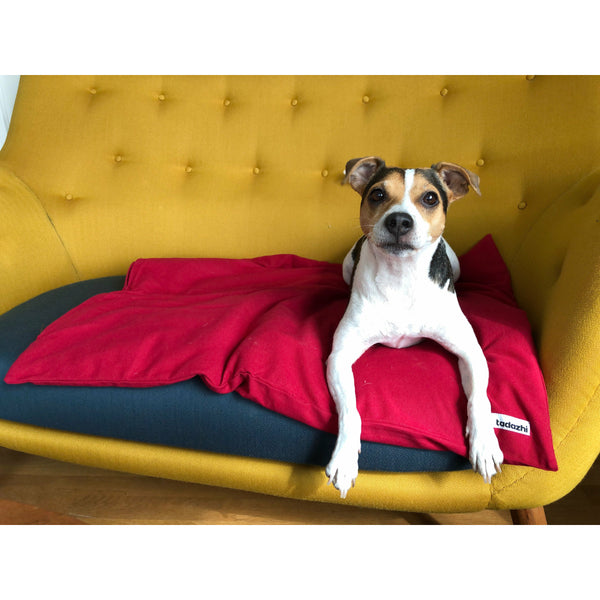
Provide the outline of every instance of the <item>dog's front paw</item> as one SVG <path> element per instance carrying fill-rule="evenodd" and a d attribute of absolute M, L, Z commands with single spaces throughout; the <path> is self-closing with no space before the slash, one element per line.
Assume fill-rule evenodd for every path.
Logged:
<path fill-rule="evenodd" d="M 328 478 L 328 485 L 333 483 L 334 487 L 340 491 L 341 498 L 345 498 L 350 487 L 354 487 L 356 479 L 358 475 L 358 451 L 351 449 L 344 448 L 335 451 L 325 471 Z"/>
<path fill-rule="evenodd" d="M 486 483 L 490 483 L 493 475 L 501 472 L 501 466 L 504 457 L 495 434 L 493 428 L 485 428 L 480 430 L 470 425 L 467 428 L 467 435 L 469 439 L 469 459 L 474 470 L 480 473 L 484 479 Z"/>

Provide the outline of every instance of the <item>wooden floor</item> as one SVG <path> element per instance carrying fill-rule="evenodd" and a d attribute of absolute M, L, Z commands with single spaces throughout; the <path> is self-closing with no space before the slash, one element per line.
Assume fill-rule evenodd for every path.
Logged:
<path fill-rule="evenodd" d="M 68 464 L 0 448 L 0 524 L 68 524 L 80 522 L 86 524 L 384 524 L 507 524 L 511 522 L 508 511 L 488 511 L 460 514 L 417 514 L 374 510 L 284 499 L 199 485 L 125 474 Z M 569 496 L 545 508 L 548 524 L 600 524 L 600 461 L 596 461 L 586 478 Z"/>

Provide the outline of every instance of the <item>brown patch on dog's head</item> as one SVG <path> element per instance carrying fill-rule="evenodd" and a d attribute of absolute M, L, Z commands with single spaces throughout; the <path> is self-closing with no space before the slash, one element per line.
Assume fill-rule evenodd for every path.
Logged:
<path fill-rule="evenodd" d="M 429 234 L 432 240 L 436 240 L 444 232 L 446 221 L 446 216 L 448 201 L 448 195 L 441 182 L 434 177 L 428 170 L 416 169 L 414 172 L 414 177 L 410 193 L 410 199 L 421 217 L 428 224 Z"/>
<path fill-rule="evenodd" d="M 380 221 L 382 217 L 393 205 L 401 202 L 405 192 L 404 177 L 404 171 L 396 168 L 384 168 L 378 172 L 376 177 L 372 177 L 364 189 L 360 212 L 360 222 L 362 230 L 366 235 L 370 234 L 376 224 Z"/>

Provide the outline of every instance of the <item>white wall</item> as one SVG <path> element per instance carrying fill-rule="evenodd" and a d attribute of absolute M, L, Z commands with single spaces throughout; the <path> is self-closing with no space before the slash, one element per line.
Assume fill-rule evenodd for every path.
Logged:
<path fill-rule="evenodd" d="M 19 81 L 19 75 L 0 75 L 0 148 L 3 146 L 8 129 L 17 92 Z"/>

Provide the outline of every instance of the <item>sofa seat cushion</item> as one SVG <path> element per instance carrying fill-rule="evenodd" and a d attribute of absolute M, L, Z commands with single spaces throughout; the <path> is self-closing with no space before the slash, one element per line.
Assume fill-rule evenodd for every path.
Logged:
<path fill-rule="evenodd" d="M 90 280 L 65 286 L 38 296 L 0 316 L 0 419 L 59 430 L 112 438 L 233 455 L 276 460 L 291 463 L 325 466 L 335 445 L 335 435 L 317 429 L 272 411 L 244 398 L 235 392 L 220 394 L 211 390 L 198 378 L 166 386 L 145 388 L 47 386 L 30 384 L 8 385 L 3 381 L 8 369 L 44 328 L 67 312 L 95 295 L 117 291 L 123 288 L 124 276 Z M 464 470 L 471 467 L 465 458 L 453 452 L 410 448 L 364 441 L 360 461 L 362 470 L 405 472 Z"/>
<path fill-rule="evenodd" d="M 335 410 L 324 377 L 324 362 L 330 350 L 332 336 L 348 301 L 348 287 L 342 282 L 340 265 L 309 260 L 287 254 L 248 260 L 206 259 L 154 259 L 137 261 L 130 267 L 124 291 L 94 297 L 48 327 L 12 368 L 5 380 L 11 383 L 140 387 L 179 383 L 199 375 L 213 391 L 228 393 L 235 391 L 269 409 L 331 434 L 337 430 Z M 460 304 L 474 326 L 490 367 L 490 396 L 499 440 L 507 463 L 556 469 L 549 426 L 546 394 L 525 314 L 515 304 L 507 270 L 490 236 L 461 258 L 463 276 L 457 287 Z M 358 402 L 363 424 L 363 440 L 418 448 L 449 450 L 465 456 L 467 452 L 465 440 L 466 402 L 455 357 L 430 340 L 401 351 L 378 346 L 371 349 L 354 365 Z"/>

